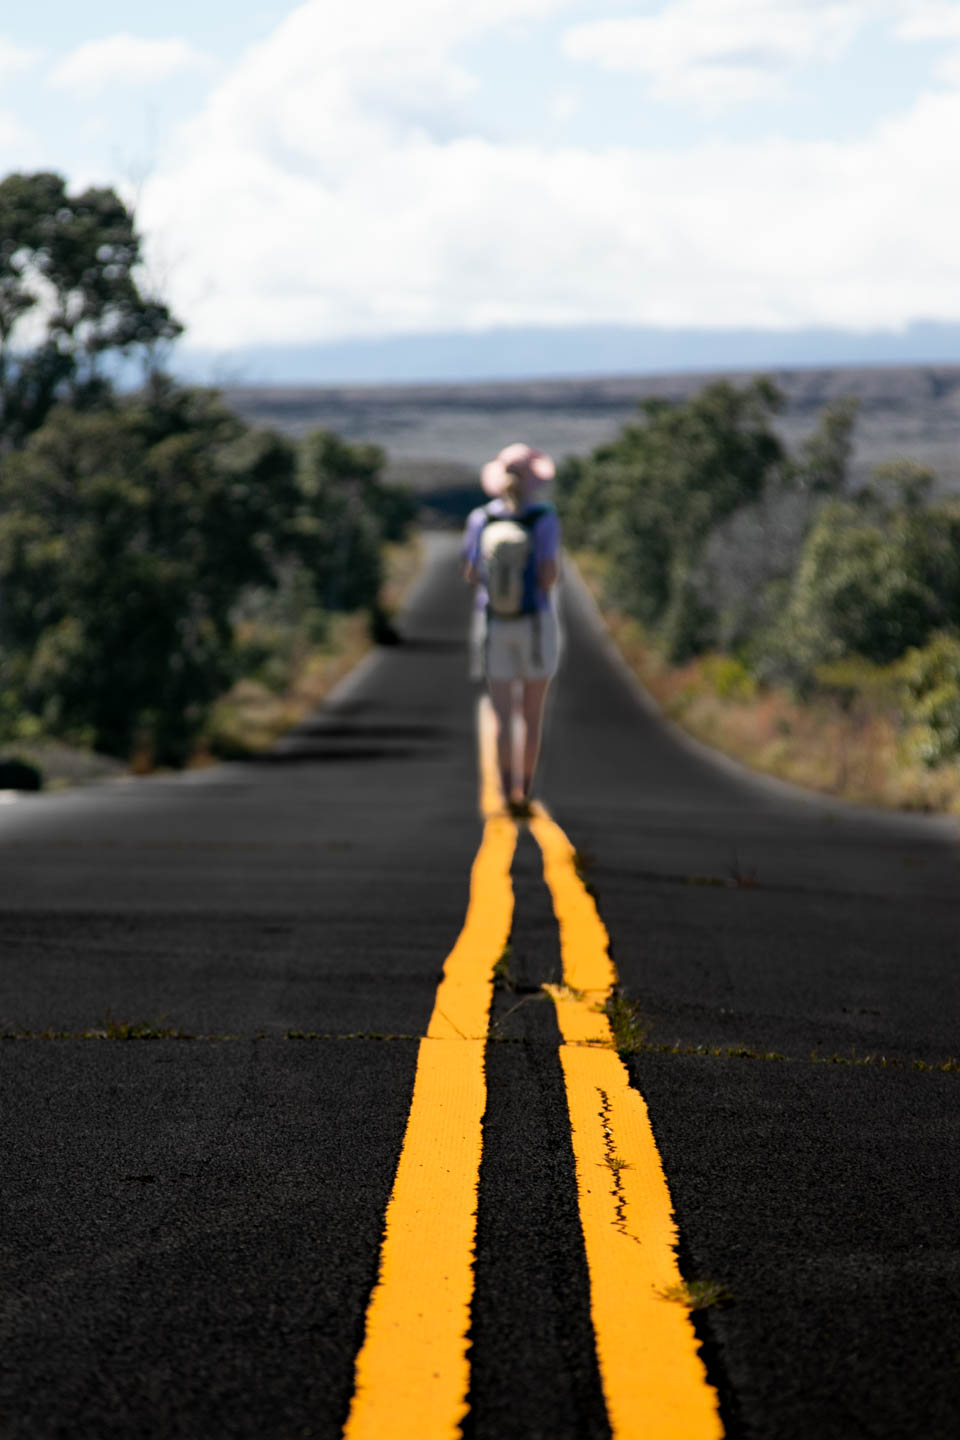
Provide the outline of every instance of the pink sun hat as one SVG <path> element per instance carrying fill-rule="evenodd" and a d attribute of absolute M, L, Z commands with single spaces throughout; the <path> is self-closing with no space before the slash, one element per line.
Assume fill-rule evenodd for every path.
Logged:
<path fill-rule="evenodd" d="M 512 481 L 519 481 L 522 495 L 527 496 L 555 477 L 555 464 L 551 457 L 542 451 L 522 442 L 514 442 L 503 448 L 495 458 L 484 465 L 481 471 L 481 482 L 483 490 L 492 497 L 502 496 Z"/>

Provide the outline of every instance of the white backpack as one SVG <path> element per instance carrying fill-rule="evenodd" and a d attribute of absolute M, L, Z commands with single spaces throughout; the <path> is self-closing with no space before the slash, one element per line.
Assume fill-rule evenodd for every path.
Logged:
<path fill-rule="evenodd" d="M 513 618 L 537 612 L 537 591 L 532 530 L 536 522 L 545 512 L 546 507 L 538 506 L 516 516 L 489 515 L 481 535 L 480 549 L 488 598 L 488 613 L 501 618 Z"/>

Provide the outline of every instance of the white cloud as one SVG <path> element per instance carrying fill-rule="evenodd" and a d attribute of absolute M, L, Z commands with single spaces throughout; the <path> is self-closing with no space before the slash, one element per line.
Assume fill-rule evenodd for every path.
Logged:
<path fill-rule="evenodd" d="M 914 41 L 946 40 L 960 42 L 960 0 L 900 0 L 900 14 L 896 32 L 899 38 Z M 935 66 L 935 77 L 945 86 L 952 88 L 960 82 L 960 48 L 945 48 Z"/>
<path fill-rule="evenodd" d="M 960 5 L 954 0 L 904 0 L 900 22 L 896 32 L 903 38 L 920 40 L 924 39 L 951 38 L 960 39 Z"/>
<path fill-rule="evenodd" d="M 254 343 L 304 343 L 348 337 L 531 324 L 630 323 L 672 326 L 899 326 L 921 316 L 960 320 L 960 195 L 950 181 L 960 120 L 960 88 L 929 95 L 861 140 L 832 143 L 757 139 L 659 150 L 618 146 L 599 152 L 566 145 L 503 143 L 470 132 L 459 103 L 475 82 L 458 61 L 458 46 L 488 26 L 560 9 L 548 0 L 390 0 L 354 0 L 347 18 L 333 0 L 308 0 L 221 82 L 146 187 L 140 218 L 163 252 L 182 256 L 170 271 L 169 293 L 196 346 L 224 349 Z M 506 93 L 488 98 L 493 112 L 510 104 Z"/>
<path fill-rule="evenodd" d="M 0 76 L 28 69 L 39 59 L 40 52 L 34 49 L 29 49 L 18 45 L 0 36 Z"/>
<path fill-rule="evenodd" d="M 54 68 L 49 78 L 53 87 L 68 91 L 83 99 L 92 99 L 105 90 L 117 86 L 138 86 L 164 80 L 178 73 L 205 68 L 211 62 L 183 39 L 149 40 L 126 34 L 118 34 L 101 40 L 86 42 L 61 60 Z"/>
<path fill-rule="evenodd" d="M 10 149 L 17 145 L 21 145 L 28 137 L 16 117 L 10 112 L 0 110 L 0 149 Z"/>
<path fill-rule="evenodd" d="M 654 99 L 692 100 L 715 105 L 776 97 L 783 89 L 785 72 L 792 66 L 837 57 L 852 41 L 864 17 L 864 0 L 738 0 L 672 0 L 653 16 L 604 19 L 570 27 L 563 40 L 568 57 L 597 64 L 607 69 L 646 76 Z"/>
<path fill-rule="evenodd" d="M 554 127 L 561 130 L 568 125 L 584 109 L 584 97 L 580 91 L 572 90 L 563 90 L 552 94 L 547 101 L 547 114 Z"/>
<path fill-rule="evenodd" d="M 26 71 L 40 59 L 40 50 L 30 50 L 22 45 L 14 45 L 13 40 L 6 40 L 0 34 L 0 75 L 11 75 L 15 71 Z"/>

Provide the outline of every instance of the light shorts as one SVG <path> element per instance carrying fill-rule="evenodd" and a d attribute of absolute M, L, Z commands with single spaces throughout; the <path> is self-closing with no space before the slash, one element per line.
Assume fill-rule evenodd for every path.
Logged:
<path fill-rule="evenodd" d="M 487 616 L 481 611 L 475 615 L 472 636 L 472 657 L 471 673 L 474 679 L 484 675 L 488 681 L 534 680 L 551 678 L 558 668 L 560 649 L 559 625 L 556 610 L 552 607 L 536 614 L 507 619 Z"/>

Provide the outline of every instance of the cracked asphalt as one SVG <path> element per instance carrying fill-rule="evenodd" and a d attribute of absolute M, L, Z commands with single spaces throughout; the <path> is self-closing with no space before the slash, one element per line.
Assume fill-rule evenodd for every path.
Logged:
<path fill-rule="evenodd" d="M 463 661 L 468 599 L 456 580 L 453 541 L 437 536 L 399 646 L 377 653 L 327 709 L 263 761 L 18 801 L 0 812 L 0 1143 L 4 1160 L 0 1240 L 0 1436 L 6 1437 L 337 1437 L 343 1424 L 422 1035 L 443 962 L 463 922 L 470 865 L 478 844 L 473 696 Z M 567 651 L 549 719 L 542 798 L 583 854 L 623 983 L 648 1023 L 648 1048 L 629 1059 L 630 1076 L 646 1098 L 679 1221 L 683 1275 L 723 1284 L 732 1298 L 695 1322 L 729 1436 L 787 1440 L 953 1440 L 960 1398 L 960 1073 L 936 1067 L 960 1054 L 957 902 L 960 854 L 954 822 L 862 813 L 758 780 L 704 753 L 654 717 L 613 657 L 573 583 L 565 595 Z M 496 993 L 479 1204 L 470 1409 L 463 1432 L 473 1440 L 609 1436 L 595 1357 L 554 1012 L 539 985 L 560 979 L 556 928 L 532 839 L 521 835 L 514 871 L 517 902 L 508 988 Z M 107 1019 L 195 1038 L 95 1039 Z"/>

